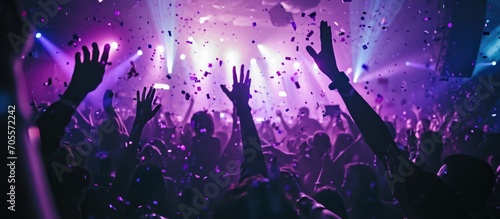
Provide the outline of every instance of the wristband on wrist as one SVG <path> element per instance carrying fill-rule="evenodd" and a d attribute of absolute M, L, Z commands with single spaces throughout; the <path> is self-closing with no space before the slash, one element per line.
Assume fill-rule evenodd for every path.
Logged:
<path fill-rule="evenodd" d="M 338 90 L 340 94 L 345 94 L 349 95 L 352 94 L 353 90 L 350 84 L 349 83 L 349 79 L 345 73 L 344 72 L 340 72 L 336 77 L 334 81 L 333 82 L 329 84 L 329 89 L 332 90 Z"/>

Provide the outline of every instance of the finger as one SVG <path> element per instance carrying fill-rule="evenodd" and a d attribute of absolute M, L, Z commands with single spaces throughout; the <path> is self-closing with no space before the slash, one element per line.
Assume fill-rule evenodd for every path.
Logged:
<path fill-rule="evenodd" d="M 144 101 L 146 98 L 146 93 L 147 89 L 145 86 L 143 89 L 142 95 L 142 99 L 140 99 Z"/>
<path fill-rule="evenodd" d="M 140 92 L 138 89 L 136 93 L 136 98 L 137 102 L 140 102 Z"/>
<path fill-rule="evenodd" d="M 92 43 L 92 49 L 93 47 L 92 56 L 92 60 L 90 61 L 94 62 L 98 62 L 99 61 L 99 57 L 100 53 L 97 43 L 93 42 L 95 43 Z"/>
<path fill-rule="evenodd" d="M 151 85 L 150 87 L 147 94 L 146 98 L 149 100 L 153 99 L 152 98 L 153 91 L 153 87 Z"/>
<path fill-rule="evenodd" d="M 306 50 L 311 57 L 315 60 L 318 54 L 315 50 L 315 49 L 310 46 L 308 46 L 307 45 Z"/>
<path fill-rule="evenodd" d="M 82 47 L 82 48 L 84 56 L 84 61 L 82 62 L 86 62 L 90 61 L 90 54 L 89 49 L 85 46 Z"/>
<path fill-rule="evenodd" d="M 248 82 L 250 78 L 249 79 L 250 71 L 251 70 L 247 70 L 247 73 L 245 78 L 244 83 L 247 83 Z"/>
<path fill-rule="evenodd" d="M 153 111 L 153 116 L 157 114 L 157 112 L 161 109 L 162 105 L 160 104 L 156 106 Z"/>
<path fill-rule="evenodd" d="M 248 82 L 247 88 L 248 86 L 248 89 L 251 85 L 251 81 L 253 80 L 249 79 Z"/>
<path fill-rule="evenodd" d="M 233 84 L 237 84 L 237 79 L 236 66 L 233 66 Z"/>
<path fill-rule="evenodd" d="M 105 64 L 103 65 L 107 64 L 109 56 L 110 49 L 110 45 L 109 44 L 105 44 L 100 63 Z"/>
<path fill-rule="evenodd" d="M 244 65 L 241 65 L 240 72 L 240 83 L 244 83 L 244 77 L 245 79 L 244 74 Z"/>
<path fill-rule="evenodd" d="M 227 88 L 225 85 L 220 85 L 221 88 L 224 93 L 229 97 L 230 97 L 230 93 L 231 93 Z"/>
<path fill-rule="evenodd" d="M 77 65 L 82 64 L 81 57 L 81 53 L 79 52 L 78 51 L 75 55 L 75 65 Z"/>
<path fill-rule="evenodd" d="M 326 22 L 325 22 L 321 24 L 320 37 L 322 50 L 331 50 L 332 48 L 332 42 L 331 31 L 331 27 L 328 26 Z"/>
<path fill-rule="evenodd" d="M 152 87 L 151 88 L 152 89 L 151 96 L 148 98 L 152 101 L 154 99 L 156 91 L 157 90 Z"/>

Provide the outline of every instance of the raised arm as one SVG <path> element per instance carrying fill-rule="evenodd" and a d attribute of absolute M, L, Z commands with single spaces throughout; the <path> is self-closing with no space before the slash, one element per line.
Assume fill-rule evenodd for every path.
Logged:
<path fill-rule="evenodd" d="M 382 162 L 387 170 L 391 173 L 397 174 L 397 168 L 402 161 L 410 162 L 407 158 L 398 154 L 398 148 L 384 122 L 373 109 L 359 94 L 351 85 L 348 78 L 344 73 L 339 71 L 336 62 L 332 42 L 331 27 L 323 20 L 320 25 L 321 45 L 321 50 L 318 54 L 310 45 L 306 49 L 315 61 L 320 69 L 326 76 L 330 78 L 332 82 L 329 87 L 332 90 L 337 89 L 346 105 L 353 119 L 360 131 L 364 139 L 375 154 Z"/>
<path fill-rule="evenodd" d="M 139 91 L 137 91 L 137 100 L 136 115 L 129 138 L 126 144 L 126 147 L 120 157 L 116 173 L 116 177 L 114 179 L 108 194 L 108 202 L 115 207 L 124 207 L 117 203 L 120 202 L 120 198 L 124 199 L 128 193 L 134 170 L 139 162 L 137 155 L 140 149 L 139 143 L 143 129 L 147 122 L 153 118 L 160 109 L 162 105 L 157 105 L 153 110 L 152 105 L 156 91 L 151 87 L 147 93 L 146 87 L 144 87 L 142 94 L 142 99 Z M 119 211 L 124 210 L 120 208 Z M 119 215 L 122 212 L 118 212 Z"/>
<path fill-rule="evenodd" d="M 223 91 L 233 103 L 236 107 L 238 116 L 240 120 L 244 156 L 244 160 L 241 166 L 241 170 L 240 181 L 249 176 L 260 174 L 267 178 L 267 169 L 262 151 L 261 144 L 256 127 L 253 120 L 250 107 L 248 103 L 250 96 L 249 87 L 250 89 L 251 80 L 249 77 L 250 71 L 248 70 L 245 77 L 244 72 L 244 67 L 242 64 L 240 74 L 240 81 L 238 82 L 236 70 L 236 67 L 233 67 L 233 90 L 229 91 L 225 85 L 220 85 Z"/>
<path fill-rule="evenodd" d="M 186 112 L 186 114 L 185 114 L 181 123 L 181 125 L 183 125 L 187 124 L 189 119 L 192 112 L 192 111 L 194 104 L 194 99 L 192 96 L 190 99 L 190 104 Z"/>
<path fill-rule="evenodd" d="M 101 58 L 99 59 L 100 54 L 99 49 L 97 44 L 93 42 L 92 46 L 93 50 L 91 55 L 89 49 L 85 46 L 82 47 L 83 53 L 83 63 L 81 59 L 81 53 L 77 52 L 75 56 L 75 66 L 71 80 L 66 90 L 60 100 L 51 105 L 47 110 L 40 115 L 36 122 L 40 131 L 42 152 L 45 157 L 59 147 L 62 138 L 65 132 L 65 128 L 68 124 L 77 107 L 91 91 L 95 90 L 102 81 L 108 60 L 110 48 L 109 44 L 105 45 Z"/>

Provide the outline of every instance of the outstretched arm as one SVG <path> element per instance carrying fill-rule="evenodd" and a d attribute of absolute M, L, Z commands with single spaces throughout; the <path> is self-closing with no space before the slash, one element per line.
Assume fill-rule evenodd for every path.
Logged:
<path fill-rule="evenodd" d="M 146 87 L 144 87 L 141 98 L 139 90 L 137 93 L 137 101 L 136 116 L 133 124 L 132 129 L 124 150 L 119 159 L 116 175 L 108 194 L 108 202 L 115 207 L 119 207 L 122 206 L 116 203 L 120 201 L 120 197 L 125 198 L 128 192 L 134 171 L 139 162 L 137 155 L 140 150 L 140 146 L 139 143 L 143 129 L 147 122 L 154 117 L 161 107 L 161 105 L 157 105 L 153 110 L 152 105 L 156 91 L 151 87 L 147 93 L 146 91 Z M 124 209 L 119 209 L 120 211 Z"/>
<path fill-rule="evenodd" d="M 250 71 L 248 70 L 245 77 L 244 72 L 244 67 L 242 64 L 240 74 L 240 81 L 238 82 L 236 67 L 233 67 L 233 90 L 229 91 L 225 85 L 221 85 L 222 90 L 226 94 L 236 107 L 238 116 L 240 120 L 244 156 L 244 160 L 241 166 L 241 170 L 240 181 L 247 177 L 260 174 L 267 178 L 267 169 L 262 151 L 261 144 L 256 127 L 253 120 L 250 107 L 248 103 L 250 95 L 249 87 L 250 89 L 251 80 L 249 77 Z"/>
<path fill-rule="evenodd" d="M 81 53 L 77 52 L 75 56 L 75 66 L 71 80 L 66 90 L 60 100 L 51 105 L 45 112 L 40 115 L 36 122 L 39 128 L 41 137 L 41 149 L 42 153 L 45 157 L 58 148 L 65 131 L 65 128 L 68 124 L 77 107 L 91 91 L 95 90 L 102 81 L 107 63 L 110 49 L 109 43 L 105 45 L 101 58 L 99 60 L 100 52 L 97 44 L 93 42 L 92 60 L 89 49 L 85 46 L 82 47 L 83 51 L 83 63 L 81 59 Z"/>
<path fill-rule="evenodd" d="M 190 99 L 190 104 L 186 112 L 186 114 L 185 114 L 181 123 L 181 125 L 183 125 L 187 124 L 188 121 L 192 112 L 192 111 L 194 104 L 194 99 L 192 96 Z"/>
<path fill-rule="evenodd" d="M 332 42 L 331 27 L 323 20 L 320 27 L 321 41 L 321 50 L 318 54 L 310 45 L 306 48 L 308 52 L 313 58 L 322 72 L 331 79 L 330 89 L 337 89 L 346 105 L 353 119 L 360 131 L 363 137 L 378 159 L 380 159 L 389 173 L 397 174 L 397 168 L 402 160 L 409 162 L 408 158 L 399 155 L 397 146 L 392 138 L 388 129 L 383 121 L 372 108 L 359 94 L 351 85 L 347 77 L 344 73 L 339 71 L 335 59 Z"/>

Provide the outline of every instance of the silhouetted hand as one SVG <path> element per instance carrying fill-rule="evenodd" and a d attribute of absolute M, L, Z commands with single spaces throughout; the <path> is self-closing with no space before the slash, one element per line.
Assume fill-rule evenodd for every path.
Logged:
<path fill-rule="evenodd" d="M 251 80 L 249 77 L 250 72 L 248 69 L 245 77 L 244 72 L 244 65 L 241 66 L 240 75 L 240 80 L 238 83 L 237 77 L 236 68 L 234 65 L 233 70 L 233 90 L 229 91 L 225 85 L 221 85 L 221 89 L 236 106 L 240 106 L 244 104 L 248 104 L 248 103 L 250 96 L 250 92 L 249 87 L 250 89 Z"/>
<path fill-rule="evenodd" d="M 321 71 L 333 81 L 335 77 L 339 72 L 336 62 L 332 42 L 332 37 L 331 28 L 326 21 L 321 21 L 320 26 L 321 50 L 318 54 L 311 46 L 307 46 L 306 49 L 309 54 L 314 60 L 318 66 Z"/>
<path fill-rule="evenodd" d="M 99 60 L 100 52 L 97 43 L 93 43 L 92 46 L 93 50 L 91 56 L 89 49 L 85 46 L 82 47 L 83 53 L 83 63 L 81 57 L 81 53 L 77 52 L 75 55 L 75 66 L 71 81 L 67 89 L 77 94 L 82 95 L 86 95 L 97 88 L 98 85 L 102 82 L 105 70 L 105 66 L 107 65 L 109 56 L 110 47 L 109 43 L 104 46 L 104 50 L 100 59 Z"/>
<path fill-rule="evenodd" d="M 135 122 L 139 125 L 144 126 L 147 122 L 153 118 L 160 109 L 162 105 L 157 105 L 153 110 L 152 107 L 152 103 L 154 99 L 155 94 L 155 90 L 152 86 L 149 90 L 146 95 L 146 87 L 144 87 L 143 90 L 142 94 L 142 98 L 141 99 L 140 91 L 137 91 L 137 100 L 136 115 Z"/>

